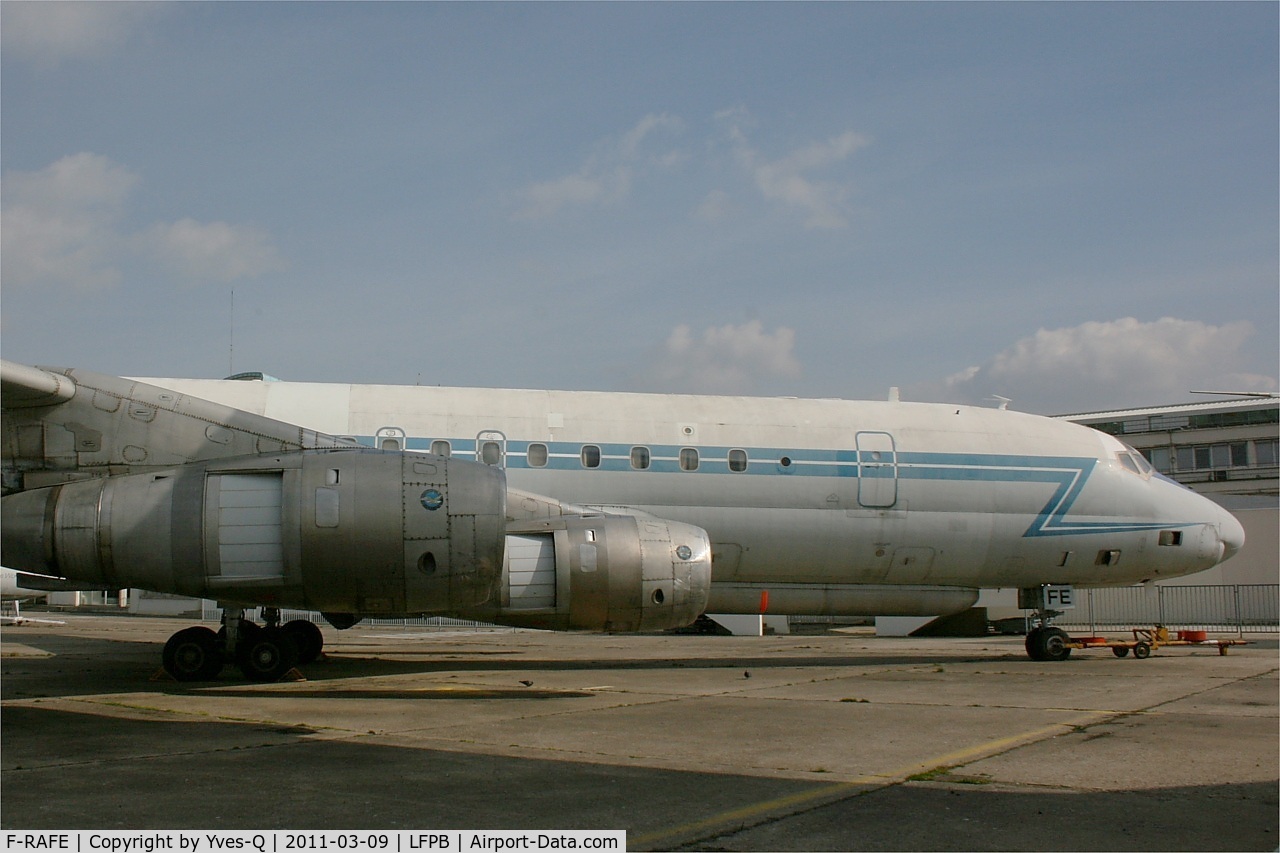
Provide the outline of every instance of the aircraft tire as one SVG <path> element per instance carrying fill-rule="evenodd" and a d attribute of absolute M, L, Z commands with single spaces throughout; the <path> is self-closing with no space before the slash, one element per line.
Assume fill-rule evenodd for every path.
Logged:
<path fill-rule="evenodd" d="M 1039 647 L 1039 635 L 1045 630 L 1039 626 L 1030 630 L 1026 636 L 1025 641 L 1025 647 L 1027 655 L 1033 660 L 1043 660 Z"/>
<path fill-rule="evenodd" d="M 277 628 L 268 627 L 260 630 L 254 636 L 239 644 L 243 652 L 239 657 L 238 664 L 245 677 L 253 681 L 264 682 L 275 682 L 298 663 L 297 646 L 289 635 Z"/>
<path fill-rule="evenodd" d="M 198 626 L 177 631 L 166 643 L 162 655 L 162 661 L 165 671 L 178 681 L 208 681 L 216 679 L 224 666 L 225 658 L 217 635 L 209 628 Z"/>
<path fill-rule="evenodd" d="M 306 619 L 290 620 L 282 626 L 281 630 L 293 639 L 298 651 L 298 664 L 307 664 L 317 660 L 323 648 L 323 636 L 318 626 Z"/>
<path fill-rule="evenodd" d="M 262 627 L 247 619 L 242 619 L 239 624 L 237 632 L 237 646 L 235 650 L 227 650 L 227 657 L 239 663 L 252 643 L 262 631 Z M 226 649 L 226 629 L 223 625 L 216 634 L 221 645 Z"/>
<path fill-rule="evenodd" d="M 1037 629 L 1027 636 L 1027 650 L 1029 655 L 1033 660 L 1042 661 L 1062 661 L 1067 659 L 1073 650 L 1065 644 L 1069 641 L 1069 634 L 1058 628 L 1048 627 Z"/>

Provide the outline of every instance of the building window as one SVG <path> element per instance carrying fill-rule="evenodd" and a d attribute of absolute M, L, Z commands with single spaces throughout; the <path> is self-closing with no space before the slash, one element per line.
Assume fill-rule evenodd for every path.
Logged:
<path fill-rule="evenodd" d="M 1207 470 L 1223 470 L 1231 468 L 1250 468 L 1249 449 L 1249 442 L 1237 442 L 1229 444 L 1199 445 L 1191 447 L 1179 447 L 1176 451 L 1177 471 Z M 1252 464 L 1259 465 L 1274 464 L 1274 452 L 1272 456 L 1273 461 L 1269 463 L 1263 461 L 1267 442 L 1254 442 L 1256 461 Z M 1276 442 L 1271 442 L 1270 446 L 1274 448 Z"/>
<path fill-rule="evenodd" d="M 1156 447 L 1145 450 L 1147 457 L 1154 468 L 1162 473 L 1166 474 L 1172 472 L 1173 468 L 1172 463 L 1172 453 L 1169 447 Z"/>
<path fill-rule="evenodd" d="M 1254 442 L 1254 451 L 1257 466 L 1273 466 L 1277 464 L 1278 452 L 1278 446 L 1280 446 L 1280 441 L 1274 439 L 1272 440 L 1263 440 Z"/>
<path fill-rule="evenodd" d="M 1211 456 L 1211 467 L 1217 469 L 1223 469 L 1231 467 L 1232 462 L 1230 450 L 1229 446 L 1225 444 L 1219 444 L 1210 446 Z"/>
<path fill-rule="evenodd" d="M 1230 445 L 1231 467 L 1249 467 L 1248 442 L 1239 442 Z"/>
<path fill-rule="evenodd" d="M 728 466 L 730 471 L 737 472 L 743 472 L 747 470 L 748 459 L 747 452 L 741 449 L 731 449 L 728 455 Z"/>
<path fill-rule="evenodd" d="M 682 448 L 680 452 L 679 463 L 681 470 L 686 471 L 696 471 L 699 466 L 699 458 L 698 451 L 694 448 Z"/>
<path fill-rule="evenodd" d="M 436 440 L 431 443 L 430 452 L 433 454 L 444 457 L 449 457 L 451 454 L 451 446 L 449 441 L 445 440 Z"/>
<path fill-rule="evenodd" d="M 528 446 L 527 453 L 527 460 L 530 467 L 541 468 L 546 466 L 548 461 L 548 450 L 546 445 L 541 443 L 532 443 Z"/>
<path fill-rule="evenodd" d="M 630 455 L 630 463 L 632 468 L 636 470 L 645 470 L 649 469 L 651 462 L 651 456 L 649 448 L 644 446 L 636 446 L 631 448 Z"/>
<path fill-rule="evenodd" d="M 584 445 L 581 449 L 580 456 L 582 467 L 591 469 L 598 468 L 601 463 L 601 451 L 599 447 L 594 445 Z"/>

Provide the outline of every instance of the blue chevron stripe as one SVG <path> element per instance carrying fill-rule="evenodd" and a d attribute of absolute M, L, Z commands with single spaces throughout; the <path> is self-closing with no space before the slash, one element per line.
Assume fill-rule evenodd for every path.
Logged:
<path fill-rule="evenodd" d="M 1023 536 L 1034 537 L 1135 532 L 1191 526 L 1194 522 L 1093 522 L 1069 520 L 1069 513 L 1099 463 L 1095 457 L 1024 456 L 1004 454 L 901 452 L 884 454 L 873 466 L 861 467 L 871 461 L 869 452 L 853 450 L 721 447 L 692 445 L 648 445 L 651 466 L 643 472 L 704 476 L 784 476 L 916 480 L 944 480 L 1001 483 L 1048 483 L 1057 487 Z M 635 472 L 630 463 L 632 444 L 594 443 L 601 450 L 599 467 L 584 469 L 579 453 L 586 442 L 533 442 L 508 440 L 505 467 L 518 470 Z M 448 439 L 453 454 L 473 458 L 477 447 L 476 439 Z M 680 450 L 685 447 L 697 448 L 700 466 L 694 471 L 683 471 L 679 465 Z M 547 446 L 547 465 L 538 467 L 529 465 L 527 454 L 531 442 Z M 747 451 L 748 468 L 740 473 L 728 469 L 728 454 L 733 448 Z M 408 450 L 430 451 L 432 439 L 411 437 L 406 440 Z M 358 437 L 361 444 L 375 446 L 374 437 Z M 791 462 L 785 466 L 779 461 L 785 457 Z"/>

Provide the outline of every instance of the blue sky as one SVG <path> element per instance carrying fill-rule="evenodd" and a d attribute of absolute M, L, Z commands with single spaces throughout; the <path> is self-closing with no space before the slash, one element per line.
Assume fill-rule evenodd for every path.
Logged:
<path fill-rule="evenodd" d="M 222 376 L 232 367 L 301 380 L 881 398 L 895 384 L 906 398 L 974 402 L 999 394 L 1021 409 L 1048 413 L 1180 401 L 1194 388 L 1277 391 L 1280 302 L 1280 84 L 1277 3 L 957 4 L 4 3 L 0 7 L 0 155 L 4 242 L 0 258 L 0 352 L 9 359 L 131 375 Z"/>

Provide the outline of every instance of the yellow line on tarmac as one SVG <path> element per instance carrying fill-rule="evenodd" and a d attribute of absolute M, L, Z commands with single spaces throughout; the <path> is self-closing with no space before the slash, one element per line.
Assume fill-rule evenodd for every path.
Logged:
<path fill-rule="evenodd" d="M 751 804 L 678 826 L 628 838 L 628 847 L 662 847 L 664 843 L 685 836 L 696 835 L 717 828 L 744 828 L 747 822 L 804 805 L 818 805 L 827 800 L 835 801 L 856 790 L 873 786 L 886 786 L 903 781 L 918 773 L 945 767 L 952 767 L 999 753 L 1013 746 L 1031 742 L 1112 716 L 1115 712 L 1091 712 L 1069 720 L 1050 724 L 941 755 L 883 773 L 863 775 L 850 780 Z"/>

